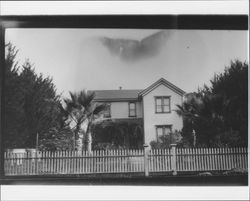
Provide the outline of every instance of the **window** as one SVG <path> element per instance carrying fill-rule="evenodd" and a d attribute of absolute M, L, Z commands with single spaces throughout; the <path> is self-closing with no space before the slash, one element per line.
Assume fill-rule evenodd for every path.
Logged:
<path fill-rule="evenodd" d="M 160 136 L 167 135 L 169 135 L 170 134 L 172 129 L 172 125 L 159 125 L 157 126 L 156 127 L 156 131 L 157 141 L 158 141 Z"/>
<path fill-rule="evenodd" d="M 170 107 L 170 97 L 166 96 L 162 96 L 160 97 L 155 97 L 155 112 L 158 113 L 169 113 L 171 112 Z"/>
<path fill-rule="evenodd" d="M 136 103 L 131 102 L 130 104 L 129 102 L 129 117 L 135 117 L 136 115 Z"/>
<path fill-rule="evenodd" d="M 104 117 L 107 118 L 111 117 L 111 104 L 109 104 L 111 103 L 107 104 L 107 107 L 105 111 L 104 112 Z"/>

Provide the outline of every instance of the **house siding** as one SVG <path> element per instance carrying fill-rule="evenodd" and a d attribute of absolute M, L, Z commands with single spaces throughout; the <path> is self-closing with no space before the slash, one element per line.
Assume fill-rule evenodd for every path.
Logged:
<path fill-rule="evenodd" d="M 172 125 L 172 130 L 181 130 L 183 126 L 183 122 L 182 117 L 178 116 L 176 112 L 173 110 L 177 109 L 176 104 L 182 105 L 182 99 L 183 97 L 167 87 L 165 85 L 161 84 L 153 90 L 144 96 L 143 95 L 144 123 L 144 139 L 145 143 L 149 145 L 151 141 L 156 140 L 156 125 Z M 170 106 L 171 112 L 169 113 L 156 113 L 155 110 L 155 97 L 157 96 L 170 96 L 170 101 L 171 99 Z"/>

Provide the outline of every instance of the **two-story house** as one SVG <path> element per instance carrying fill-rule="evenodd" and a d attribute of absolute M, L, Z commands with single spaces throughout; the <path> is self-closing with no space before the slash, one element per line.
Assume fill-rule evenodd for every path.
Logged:
<path fill-rule="evenodd" d="M 176 86 L 166 80 L 162 78 L 143 90 L 125 90 L 120 88 L 119 90 L 95 90 L 95 102 L 104 102 L 108 104 L 108 108 L 103 114 L 101 118 L 106 119 L 142 119 L 143 121 L 144 143 L 149 145 L 152 140 L 157 140 L 159 136 L 164 135 L 168 135 L 172 131 L 177 130 L 181 130 L 183 126 L 183 122 L 182 117 L 178 116 L 174 110 L 177 109 L 175 105 L 182 105 L 183 99 L 185 92 Z"/>

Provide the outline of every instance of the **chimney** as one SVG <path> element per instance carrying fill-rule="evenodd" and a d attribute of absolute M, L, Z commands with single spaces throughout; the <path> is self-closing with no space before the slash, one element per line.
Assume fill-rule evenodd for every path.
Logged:
<path fill-rule="evenodd" d="M 122 87 L 120 85 L 119 89 L 122 90 Z"/>

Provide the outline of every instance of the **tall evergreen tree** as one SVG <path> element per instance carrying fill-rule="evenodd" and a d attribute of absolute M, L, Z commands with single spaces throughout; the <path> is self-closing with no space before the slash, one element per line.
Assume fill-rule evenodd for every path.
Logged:
<path fill-rule="evenodd" d="M 39 135 L 39 139 L 42 140 L 46 138 L 49 139 L 53 135 L 58 134 L 55 132 L 49 136 L 52 130 L 57 131 L 63 129 L 65 125 L 63 118 L 63 114 L 60 109 L 60 98 L 56 93 L 56 89 L 51 77 L 45 77 L 41 74 L 39 75 L 35 72 L 34 68 L 28 60 L 21 66 L 16 61 L 16 56 L 18 52 L 14 46 L 10 44 L 6 44 L 6 62 L 5 87 L 4 85 L 5 93 L 5 132 L 4 137 L 5 143 L 5 148 L 36 148 L 36 140 L 37 132 Z"/>
<path fill-rule="evenodd" d="M 206 85 L 195 93 L 199 100 L 200 104 L 195 104 L 195 101 L 186 100 L 183 105 L 178 107 L 177 113 L 184 117 L 184 126 L 183 130 L 190 139 L 190 129 L 194 127 L 197 135 L 197 141 L 200 146 L 247 146 L 248 132 L 248 64 L 245 62 L 241 62 L 238 60 L 234 60 L 230 66 L 225 68 L 224 72 L 219 74 L 215 74 L 214 78 L 210 81 L 212 85 L 209 87 Z"/>

